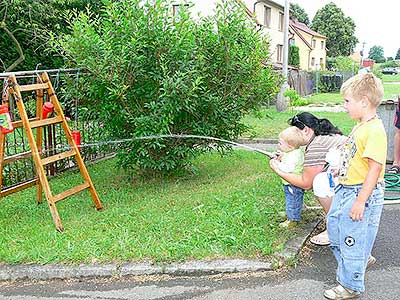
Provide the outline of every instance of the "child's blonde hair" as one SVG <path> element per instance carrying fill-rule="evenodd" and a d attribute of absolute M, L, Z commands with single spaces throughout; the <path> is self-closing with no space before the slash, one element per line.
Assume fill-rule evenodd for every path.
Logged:
<path fill-rule="evenodd" d="M 305 138 L 300 134 L 300 130 L 296 127 L 292 126 L 287 128 L 280 132 L 279 137 L 281 139 L 287 143 L 289 145 L 296 149 L 300 147 L 301 146 L 306 144 Z"/>
<path fill-rule="evenodd" d="M 379 106 L 382 100 L 384 93 L 383 86 L 381 80 L 371 73 L 364 74 L 359 74 L 352 77 L 343 83 L 340 92 L 342 96 L 348 95 L 355 96 L 356 100 L 360 100 L 363 96 L 367 97 L 368 101 L 375 107 Z"/>

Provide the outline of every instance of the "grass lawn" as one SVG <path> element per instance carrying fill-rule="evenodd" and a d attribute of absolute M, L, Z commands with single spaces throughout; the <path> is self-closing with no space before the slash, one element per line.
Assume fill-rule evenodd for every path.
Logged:
<path fill-rule="evenodd" d="M 382 80 L 385 82 L 400 82 L 400 74 L 393 75 L 383 74 Z"/>
<path fill-rule="evenodd" d="M 288 127 L 287 120 L 296 114 L 302 112 L 295 110 L 290 110 L 283 112 L 277 112 L 275 108 L 270 108 L 272 109 L 265 110 L 260 113 L 261 117 L 259 118 L 254 115 L 250 115 L 243 119 L 243 122 L 251 126 L 252 127 L 252 131 L 244 136 L 250 138 L 269 138 L 276 139 L 280 131 L 287 127 Z M 326 118 L 330 120 L 333 124 L 337 126 L 342 130 L 344 134 L 349 134 L 355 123 L 345 112 L 311 112 L 319 118 Z"/>
<path fill-rule="evenodd" d="M 330 106 L 338 104 L 343 104 L 343 100 L 339 92 L 335 93 L 325 93 L 315 94 L 310 96 L 304 97 L 312 103 L 310 104 L 322 104 Z M 384 99 L 396 99 L 399 95 L 400 97 L 400 84 L 392 84 L 384 78 Z M 400 76 L 400 75 L 392 75 L 395 76 Z M 398 80 L 393 80 L 396 81 L 400 81 L 400 79 Z M 393 76 L 391 75 L 385 75 L 388 76 Z"/>
<path fill-rule="evenodd" d="M 339 92 L 335 93 L 324 93 L 314 94 L 309 96 L 303 97 L 306 98 L 309 102 L 310 100 L 310 104 L 317 105 L 323 104 L 328 106 L 339 105 L 343 104 L 343 99 L 340 94 Z"/>
<path fill-rule="evenodd" d="M 180 260 L 227 257 L 264 257 L 272 254 L 283 247 L 284 243 L 296 231 L 279 228 L 278 223 L 283 220 L 278 213 L 284 210 L 284 197 L 280 180 L 269 168 L 267 158 L 259 153 L 237 150 L 224 157 L 214 153 L 206 154 L 195 160 L 194 165 L 197 173 L 166 179 L 150 179 L 132 178 L 116 167 L 116 158 L 99 162 L 88 167 L 105 210 L 97 213 L 87 190 L 56 204 L 66 232 L 59 233 L 55 230 L 47 204 L 36 205 L 35 187 L 4 197 L 0 204 L 0 262 L 11 263 L 85 263 L 134 261 L 151 260 L 155 262 L 182 261 Z M 62 190 L 79 182 L 81 177 L 74 172 L 69 172 L 50 181 L 53 190 Z M 316 211 L 307 211 L 302 214 L 305 219 L 316 218 Z M 313 196 L 308 195 L 308 204 L 316 205 Z"/>

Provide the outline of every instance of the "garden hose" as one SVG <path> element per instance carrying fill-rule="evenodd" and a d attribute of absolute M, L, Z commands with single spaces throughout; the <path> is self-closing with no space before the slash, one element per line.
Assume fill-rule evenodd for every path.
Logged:
<path fill-rule="evenodd" d="M 400 174 L 393 174 L 387 173 L 384 175 L 385 185 L 385 198 L 384 196 L 385 203 L 390 204 L 400 203 Z M 387 192 L 389 192 L 390 196 L 386 196 Z M 398 196 L 392 196 L 395 192 Z"/>

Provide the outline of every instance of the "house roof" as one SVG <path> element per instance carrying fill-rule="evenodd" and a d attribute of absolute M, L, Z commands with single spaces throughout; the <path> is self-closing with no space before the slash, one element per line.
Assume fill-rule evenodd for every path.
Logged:
<path fill-rule="evenodd" d="M 269 0 L 265 0 L 262 2 L 270 3 L 283 9 L 284 9 L 284 3 L 281 3 L 284 1 L 276 0 L 275 1 Z"/>
<path fill-rule="evenodd" d="M 295 26 L 292 26 L 292 24 L 289 24 L 289 30 L 293 35 L 296 34 L 304 43 L 310 50 L 312 50 L 312 46 L 304 37 Z"/>
<path fill-rule="evenodd" d="M 323 35 L 315 31 L 314 31 L 307 26 L 307 25 L 296 20 L 292 20 L 291 18 L 290 23 L 290 25 L 295 28 L 309 34 L 313 36 L 322 37 L 320 38 L 325 38 L 327 37 Z"/>

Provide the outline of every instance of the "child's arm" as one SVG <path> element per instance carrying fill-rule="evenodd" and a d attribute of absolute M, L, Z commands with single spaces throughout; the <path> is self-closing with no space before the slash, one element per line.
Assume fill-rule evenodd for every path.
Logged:
<path fill-rule="evenodd" d="M 284 172 L 279 169 L 278 166 L 278 161 L 274 159 L 270 159 L 270 165 L 271 169 L 275 171 L 279 176 L 288 182 L 293 185 L 307 190 L 311 188 L 312 186 L 313 180 L 315 176 L 319 173 L 323 171 L 325 165 L 321 165 L 309 166 L 303 168 L 303 173 L 300 175 L 289 173 Z"/>
<path fill-rule="evenodd" d="M 285 159 L 282 159 L 278 164 L 278 168 L 282 171 L 287 173 L 291 173 L 295 171 L 297 165 L 299 164 L 298 157 L 294 156 L 288 156 L 290 157 L 285 157 Z"/>
<path fill-rule="evenodd" d="M 380 174 L 382 169 L 382 164 L 379 163 L 372 159 L 368 159 L 368 172 L 359 194 L 351 209 L 350 214 L 350 218 L 354 221 L 360 221 L 363 217 L 366 202 L 372 193 L 372 192 L 376 186 Z"/>

